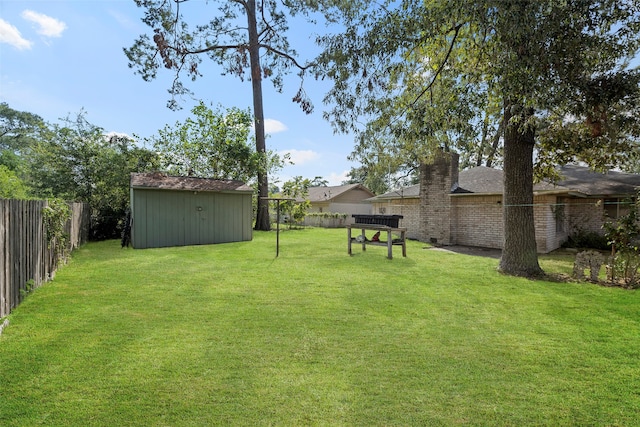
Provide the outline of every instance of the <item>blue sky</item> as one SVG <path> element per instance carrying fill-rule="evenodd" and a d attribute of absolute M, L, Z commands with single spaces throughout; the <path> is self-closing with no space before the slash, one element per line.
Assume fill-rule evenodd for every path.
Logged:
<path fill-rule="evenodd" d="M 129 67 L 122 48 L 130 47 L 139 35 L 150 31 L 140 20 L 144 12 L 131 0 L 0 0 L 0 102 L 7 102 L 11 108 L 37 114 L 50 123 L 85 110 L 88 121 L 110 132 L 149 137 L 165 126 L 185 119 L 198 98 L 214 106 L 249 108 L 252 104 L 250 81 L 242 82 L 234 76 L 221 76 L 221 68 L 212 63 L 202 68 L 204 76 L 194 83 L 186 79 L 185 83 L 195 94 L 196 99 L 184 98 L 181 111 L 173 112 L 166 107 L 172 74 L 169 70 L 160 70 L 157 80 L 146 82 Z M 318 82 L 309 77 L 305 80 L 305 88 L 315 106 L 314 114 L 306 115 L 291 101 L 299 86 L 298 77 L 294 74 L 286 78 L 283 93 L 277 93 L 270 82 L 263 82 L 265 115 L 269 136 L 266 147 L 281 153 L 289 152 L 295 164 L 282 170 L 277 177 L 281 182 L 298 175 L 308 178 L 321 176 L 332 185 L 339 185 L 351 167 L 357 165 L 346 160 L 353 147 L 353 137 L 348 135 L 334 135 L 331 125 L 322 118 L 322 99 L 329 87 L 327 82 Z M 302 60 L 309 59 L 318 51 L 313 42 L 315 35 L 323 30 L 324 26 L 293 21 L 289 38 Z M 207 6 L 214 14 L 213 5 L 198 0 L 194 5 L 203 9 L 202 15 L 206 16 Z"/>

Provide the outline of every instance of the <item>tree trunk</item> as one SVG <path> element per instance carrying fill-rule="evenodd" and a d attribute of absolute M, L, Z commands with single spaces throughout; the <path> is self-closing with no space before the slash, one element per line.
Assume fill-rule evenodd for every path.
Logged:
<path fill-rule="evenodd" d="M 478 149 L 476 162 L 476 166 L 481 166 L 483 160 L 486 143 L 486 137 L 487 139 L 489 120 L 488 115 L 485 115 L 480 143 Z"/>
<path fill-rule="evenodd" d="M 499 268 L 504 273 L 517 276 L 531 277 L 540 276 L 543 272 L 539 265 L 536 246 L 533 201 L 533 153 L 535 138 L 535 128 L 531 125 L 527 125 L 527 120 L 533 117 L 533 110 L 506 101 L 504 113 L 505 134 L 504 147 L 504 187 L 503 204 L 504 246 Z M 510 123 L 512 117 L 516 119 L 516 123 Z"/>
<path fill-rule="evenodd" d="M 487 157 L 486 166 L 488 167 L 492 167 L 493 161 L 496 155 L 498 149 L 500 138 L 502 135 L 504 120 L 501 121 L 494 137 L 490 152 Z"/>
<path fill-rule="evenodd" d="M 253 94 L 253 103 L 255 130 L 256 146 L 256 151 L 263 156 L 264 160 L 258 171 L 257 177 L 258 185 L 258 192 L 255 230 L 270 231 L 270 223 L 268 207 L 268 201 L 264 198 L 268 197 L 268 192 L 269 188 L 268 183 L 266 147 L 265 136 L 263 103 L 262 92 L 262 74 L 260 60 L 259 38 L 257 29 L 256 8 L 256 4 L 255 0 L 250 0 L 246 2 L 247 11 L 249 42 L 249 52 L 251 71 L 251 78 Z"/>

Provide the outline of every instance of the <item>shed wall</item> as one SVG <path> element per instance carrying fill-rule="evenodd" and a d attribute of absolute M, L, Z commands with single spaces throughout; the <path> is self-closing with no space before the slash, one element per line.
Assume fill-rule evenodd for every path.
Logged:
<path fill-rule="evenodd" d="M 251 194 L 178 191 L 147 189 L 132 189 L 131 203 L 132 209 L 132 245 L 136 248 L 146 248 L 221 243 L 252 240 L 252 215 Z"/>

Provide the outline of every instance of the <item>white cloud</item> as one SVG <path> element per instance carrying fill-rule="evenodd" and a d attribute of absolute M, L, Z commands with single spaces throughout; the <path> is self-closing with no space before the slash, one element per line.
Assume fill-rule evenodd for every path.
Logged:
<path fill-rule="evenodd" d="M 27 9 L 23 11 L 21 15 L 24 19 L 32 22 L 38 25 L 37 33 L 48 37 L 60 37 L 67 27 L 65 23 L 49 16 Z"/>
<path fill-rule="evenodd" d="M 125 138 L 134 141 L 133 137 L 126 133 L 112 131 L 104 134 L 104 137 L 108 140 L 109 140 L 113 137 Z"/>
<path fill-rule="evenodd" d="M 350 171 L 346 170 L 339 174 L 334 172 L 333 172 L 327 177 L 324 178 L 328 181 L 328 185 L 333 186 L 342 185 L 343 182 L 348 180 L 349 176 L 348 175 Z"/>
<path fill-rule="evenodd" d="M 125 15 L 120 12 L 116 10 L 109 10 L 108 13 L 117 21 L 120 26 L 129 31 L 137 31 L 139 30 L 138 26 L 134 20 L 130 19 L 130 17 Z"/>
<path fill-rule="evenodd" d="M 0 43 L 6 43 L 11 45 L 20 50 L 29 49 L 31 48 L 32 42 L 28 40 L 23 38 L 19 30 L 14 26 L 0 18 Z"/>
<path fill-rule="evenodd" d="M 269 134 L 273 134 L 285 131 L 288 129 L 283 123 L 277 120 L 273 119 L 265 119 L 265 133 Z"/>
<path fill-rule="evenodd" d="M 284 150 L 279 153 L 281 156 L 285 154 L 290 154 L 290 160 L 297 166 L 307 163 L 318 158 L 320 156 L 317 152 L 310 150 L 300 150 L 293 149 L 289 150 Z"/>

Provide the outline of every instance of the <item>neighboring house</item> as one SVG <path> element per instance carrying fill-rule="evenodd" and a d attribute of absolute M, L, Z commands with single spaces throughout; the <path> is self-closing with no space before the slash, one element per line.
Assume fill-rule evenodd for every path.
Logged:
<path fill-rule="evenodd" d="M 352 214 L 371 214 L 371 204 L 367 200 L 376 195 L 360 183 L 339 186 L 332 186 L 310 187 L 308 193 L 308 199 L 311 205 L 308 213 L 342 213 L 347 215 L 345 225 L 353 222 Z"/>
<path fill-rule="evenodd" d="M 390 192 L 371 199 L 374 213 L 399 214 L 404 216 L 402 225 L 408 228 L 407 237 L 433 243 L 498 248 L 503 248 L 503 171 L 485 167 L 477 167 L 457 172 L 457 154 L 449 162 L 444 155 L 433 164 L 424 166 L 421 170 L 421 184 Z M 621 202 L 636 195 L 636 188 L 640 186 L 640 175 L 611 171 L 605 174 L 597 173 L 586 167 L 571 165 L 560 168 L 561 179 L 555 183 L 544 182 L 534 185 L 534 216 L 537 248 L 539 253 L 547 253 L 560 247 L 571 234 L 582 232 L 602 233 L 602 226 L 606 217 L 616 218 L 625 212 Z"/>
<path fill-rule="evenodd" d="M 131 240 L 133 248 L 147 248 L 192 245 L 247 241 L 252 239 L 252 223 L 253 217 L 252 199 L 253 189 L 240 181 L 168 176 L 163 173 L 133 174 L 130 183 L 132 219 Z"/>

